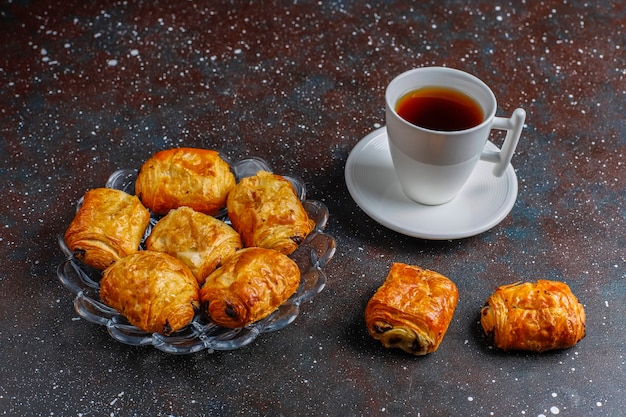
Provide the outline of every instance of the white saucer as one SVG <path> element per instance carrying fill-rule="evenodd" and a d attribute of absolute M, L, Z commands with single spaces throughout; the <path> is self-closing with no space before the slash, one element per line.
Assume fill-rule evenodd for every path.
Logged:
<path fill-rule="evenodd" d="M 493 164 L 488 162 L 480 161 L 461 191 L 451 202 L 436 206 L 429 206 L 416 203 L 406 197 L 399 184 L 393 167 L 388 145 L 386 128 L 383 127 L 372 132 L 363 138 L 350 153 L 345 166 L 345 180 L 351 196 L 366 214 L 387 228 L 409 236 L 434 240 L 458 239 L 477 235 L 497 225 L 508 215 L 516 200 L 518 190 L 517 177 L 511 164 L 499 179 L 492 174 Z M 497 146 L 487 141 L 486 148 L 492 150 L 498 150 Z"/>

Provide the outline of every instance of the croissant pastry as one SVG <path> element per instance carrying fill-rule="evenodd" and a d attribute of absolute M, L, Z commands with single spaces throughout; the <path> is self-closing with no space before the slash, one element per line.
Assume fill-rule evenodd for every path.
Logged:
<path fill-rule="evenodd" d="M 284 177 L 260 170 L 256 175 L 242 179 L 233 189 L 227 198 L 227 208 L 229 217 L 234 228 L 241 236 L 245 247 L 261 247 L 276 250 L 287 255 L 292 253 L 311 231 L 315 225 L 313 220 L 309 218 L 291 183 Z"/>
<path fill-rule="evenodd" d="M 174 148 L 157 152 L 142 165 L 135 184 L 135 191 L 144 205 L 156 214 L 166 214 L 169 210 L 184 206 L 188 206 L 197 211 L 207 214 L 214 215 L 225 206 L 227 195 L 235 184 L 235 178 L 227 162 L 220 157 L 217 151 L 204 149 L 190 148 Z"/>
<path fill-rule="evenodd" d="M 196 278 L 199 285 L 203 284 L 207 276 L 217 268 L 226 259 L 242 247 L 240 236 L 234 229 L 225 223 L 211 216 L 195 211 L 188 207 L 181 207 L 171 211 L 157 222 L 146 242 L 146 249 L 167 253 L 179 259 L 188 266 Z"/>
<path fill-rule="evenodd" d="M 297 290 L 300 280 L 300 272 L 296 263 L 287 256 L 279 252 L 268 249 L 254 247 L 240 250 L 226 261 L 221 267 L 208 276 L 200 291 L 201 308 L 212 322 L 220 326 L 230 328 L 239 328 L 264 318 L 273 312 Z"/>
<path fill-rule="evenodd" d="M 82 204 L 64 235 L 65 243 L 75 256 L 86 264 L 101 270 L 106 268 L 114 262 L 126 256 L 139 250 L 139 246 L 150 219 L 150 213 L 141 203 L 138 198 L 119 190 L 106 188 L 98 188 L 88 191 L 84 196 Z"/>
<path fill-rule="evenodd" d="M 583 307 L 572 293 L 568 285 L 559 281 L 540 280 L 536 282 L 516 283 L 499 287 L 486 301 L 481 311 L 481 325 L 488 337 L 492 339 L 495 346 L 505 351 L 520 350 L 540 352 L 571 347 L 580 341 L 585 335 L 585 312 Z"/>
<path fill-rule="evenodd" d="M 365 310 L 366 325 L 371 336 L 382 343 L 385 348 L 399 348 L 413 355 L 423 355 L 436 351 L 441 343 L 451 321 L 458 301 L 458 291 L 456 285 L 448 278 L 436 272 L 400 263 L 393 263 L 386 280 L 369 301 Z"/>
<path fill-rule="evenodd" d="M 198 307 L 199 293 L 197 281 L 191 272 L 182 262 L 167 254 L 151 251 L 140 251 L 118 261 L 104 271 L 100 284 L 100 297 L 104 303 L 120 312 L 131 324 L 147 332 L 157 332 L 165 335 L 169 335 L 181 329 L 190 323 Z"/>

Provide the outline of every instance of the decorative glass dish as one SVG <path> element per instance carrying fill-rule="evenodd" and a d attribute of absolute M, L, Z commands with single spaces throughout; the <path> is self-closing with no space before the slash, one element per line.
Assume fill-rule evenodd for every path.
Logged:
<path fill-rule="evenodd" d="M 60 247 L 67 259 L 57 266 L 57 276 L 61 283 L 75 295 L 74 307 L 80 317 L 90 322 L 105 326 L 111 337 L 122 343 L 135 346 L 151 345 L 162 351 L 173 354 L 188 354 L 204 350 L 211 352 L 218 350 L 234 350 L 247 345 L 256 339 L 260 334 L 279 330 L 291 324 L 299 314 L 301 304 L 311 299 L 325 288 L 326 278 L 322 268 L 332 259 L 335 252 L 335 240 L 323 232 L 327 222 L 329 214 L 327 207 L 321 202 L 306 199 L 306 188 L 304 182 L 296 176 L 282 175 L 292 183 L 310 218 L 315 221 L 315 227 L 302 244 L 289 256 L 300 266 L 301 280 L 297 292 L 270 315 L 261 320 L 244 327 L 235 329 L 222 328 L 210 322 L 198 312 L 191 323 L 180 331 L 168 336 L 143 331 L 132 325 L 117 311 L 101 302 L 99 296 L 99 283 L 101 272 L 88 266 L 76 259 L 65 243 L 62 234 L 58 239 Z M 138 171 L 134 169 L 122 169 L 112 173 L 104 186 L 134 194 L 135 181 Z M 260 170 L 272 171 L 266 161 L 258 158 L 250 158 L 230 165 L 238 182 L 243 177 L 254 175 Z M 142 241 L 142 249 L 147 236 L 160 217 L 152 215 L 150 223 Z M 225 208 L 216 217 L 229 223 Z M 82 202 L 82 198 L 78 203 L 78 208 Z"/>

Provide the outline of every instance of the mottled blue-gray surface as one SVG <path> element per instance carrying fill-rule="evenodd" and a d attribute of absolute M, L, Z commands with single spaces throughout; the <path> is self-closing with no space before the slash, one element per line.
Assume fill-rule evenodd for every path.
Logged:
<path fill-rule="evenodd" d="M 626 7 L 620 1 L 437 1 L 427 2 L 297 1 L 281 2 L 215 1 L 13 1 L 0 4 L 0 323 L 0 412 L 6 415 L 311 416 L 623 416 L 626 405 L 626 254 Z M 337 239 L 337 253 L 327 268 L 328 285 L 287 329 L 263 335 L 242 350 L 172 357 L 153 348 L 129 347 L 113 340 L 104 328 L 77 318 L 70 293 L 56 280 L 56 265 L 64 259 L 55 241 L 73 218 L 76 201 L 89 189 L 103 185 L 110 173 L 119 168 L 136 168 L 154 152 L 179 145 L 219 149 L 234 160 L 257 155 L 269 161 L 277 173 L 298 173 L 307 183 L 309 197 L 325 202 L 332 214 L 326 231 Z M 384 124 L 384 87 L 395 75 L 415 66 L 444 65 L 475 73 L 494 89 L 502 116 L 521 105 L 528 113 L 527 124 L 513 162 L 519 181 L 518 201 L 503 222 L 479 236 L 455 241 L 426 241 L 397 234 L 369 219 L 349 196 L 343 176 L 347 154 L 363 136 Z M 458 284 L 461 299 L 440 350 L 424 358 L 385 349 L 368 336 L 363 319 L 364 305 L 383 280 L 392 262 L 406 262 L 442 272 Z M 477 319 L 484 300 L 500 284 L 541 278 L 566 281 L 586 308 L 587 336 L 572 349 L 543 354 L 503 353 L 489 347 Z"/>

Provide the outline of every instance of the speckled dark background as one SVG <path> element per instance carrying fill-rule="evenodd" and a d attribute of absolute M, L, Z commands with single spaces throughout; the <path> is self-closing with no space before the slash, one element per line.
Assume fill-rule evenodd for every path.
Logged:
<path fill-rule="evenodd" d="M 3 415 L 124 416 L 296 416 L 623 416 L 626 409 L 626 260 L 626 117 L 626 7 L 622 1 L 433 1 L 429 2 L 297 1 L 5 1 L 0 2 L 0 221 L 0 411 Z M 173 146 L 215 147 L 234 159 L 257 155 L 269 161 L 277 173 L 298 173 L 308 185 L 308 197 L 325 202 L 331 213 L 327 231 L 337 239 L 337 254 L 327 268 L 328 284 L 289 328 L 262 336 L 242 350 L 173 357 L 150 347 L 131 347 L 112 340 L 104 328 L 80 319 L 73 310 L 72 295 L 56 280 L 55 267 L 64 258 L 55 241 L 72 219 L 75 203 L 87 189 L 102 186 L 111 172 L 122 167 L 137 167 L 155 151 Z M 501 116 L 520 106 L 527 110 L 527 125 L 513 162 L 519 181 L 518 201 L 502 223 L 479 236 L 455 241 L 426 241 L 397 234 L 369 219 L 350 198 L 343 177 L 346 158 L 357 141 L 384 123 L 384 87 L 404 69 L 441 64 L 465 70 L 482 78 L 497 94 Z M 572 349 L 544 354 L 502 353 L 490 348 L 478 325 L 478 310 L 487 296 L 500 284 L 541 278 L 566 281 L 587 309 L 587 337 Z M 454 319 L 438 352 L 419 358 L 384 349 L 366 334 L 363 307 L 395 261 L 420 265 L 447 275 L 457 283 L 461 295 Z"/>

